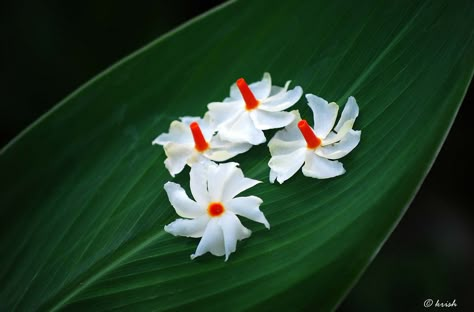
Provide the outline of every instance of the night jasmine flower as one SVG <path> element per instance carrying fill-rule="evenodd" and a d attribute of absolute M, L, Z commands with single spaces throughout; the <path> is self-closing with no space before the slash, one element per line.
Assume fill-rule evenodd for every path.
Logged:
<path fill-rule="evenodd" d="M 237 215 L 264 224 L 267 229 L 271 227 L 259 207 L 263 200 L 255 196 L 236 197 L 239 193 L 252 187 L 260 182 L 256 180 L 245 178 L 242 171 L 236 163 L 217 164 L 210 162 L 206 163 L 196 163 L 190 170 L 190 187 L 194 200 L 190 199 L 183 188 L 178 184 L 171 182 L 167 182 L 164 187 L 169 199 L 177 214 L 185 219 L 178 219 L 164 227 L 165 231 L 177 236 L 201 238 L 195 253 L 191 255 L 191 260 L 208 252 L 217 256 L 225 256 L 226 261 L 231 253 L 236 250 L 237 241 L 247 238 L 251 235 L 251 231 L 242 225 Z"/>
<path fill-rule="evenodd" d="M 208 105 L 209 113 L 216 125 L 220 137 L 224 140 L 231 142 L 245 142 L 253 145 L 257 145 L 267 141 L 262 130 L 265 130 L 284 127 L 293 121 L 294 116 L 289 112 L 283 111 L 296 103 L 302 95 L 302 88 L 298 86 L 288 91 L 290 81 L 287 82 L 284 87 L 272 86 L 270 74 L 264 73 L 262 80 L 248 85 L 243 78 L 238 79 L 236 83 L 231 86 L 230 95 L 222 102 L 213 102 Z"/>
<path fill-rule="evenodd" d="M 247 143 L 236 143 L 223 141 L 219 136 L 215 135 L 216 129 L 210 121 L 210 117 L 208 113 L 202 119 L 198 117 L 181 117 L 179 121 L 173 121 L 170 126 L 168 133 L 162 134 L 155 139 L 152 144 L 156 144 L 163 145 L 167 158 L 164 163 L 172 176 L 174 176 L 182 171 L 187 164 L 190 166 L 200 161 L 225 161 L 233 157 L 250 149 L 252 145 Z"/>
<path fill-rule="evenodd" d="M 305 176 L 321 179 L 330 178 L 344 174 L 345 170 L 342 163 L 336 160 L 343 157 L 353 150 L 359 143 L 361 131 L 356 131 L 352 129 L 359 112 L 359 108 L 354 97 L 349 97 L 339 120 L 335 126 L 339 106 L 335 103 L 329 103 L 323 99 L 311 94 L 306 94 L 308 104 L 313 112 L 314 124 L 313 129 L 309 126 L 306 120 L 302 120 L 298 111 L 293 111 L 294 119 L 285 129 L 278 131 L 268 144 L 272 156 L 269 162 L 270 172 L 270 182 L 272 183 L 276 180 L 281 184 L 292 176 L 303 166 L 302 171 Z"/>

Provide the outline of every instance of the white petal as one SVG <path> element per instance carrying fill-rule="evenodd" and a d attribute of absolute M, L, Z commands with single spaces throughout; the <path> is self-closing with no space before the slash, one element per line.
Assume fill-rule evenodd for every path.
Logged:
<path fill-rule="evenodd" d="M 207 208 L 210 201 L 210 197 L 208 193 L 207 184 L 207 169 L 210 163 L 200 162 L 192 166 L 190 172 L 190 186 L 191 192 L 194 198 L 201 207 Z"/>
<path fill-rule="evenodd" d="M 184 116 L 179 118 L 184 125 L 189 128 L 189 125 L 193 122 L 198 122 L 202 119 L 200 117 L 188 116 Z"/>
<path fill-rule="evenodd" d="M 232 102 L 215 102 L 208 104 L 208 113 L 211 119 L 211 121 L 214 126 L 218 130 L 226 124 L 235 121 L 245 110 L 245 103 L 242 101 L 234 101 Z"/>
<path fill-rule="evenodd" d="M 269 73 L 264 73 L 262 80 L 260 81 L 249 84 L 249 87 L 256 99 L 261 100 L 265 99 L 266 98 L 270 95 L 271 89 L 271 77 Z M 243 100 L 243 98 L 235 82 L 231 87 L 230 92 L 230 97 L 235 100 Z"/>
<path fill-rule="evenodd" d="M 253 145 L 257 145 L 265 142 L 266 139 L 262 130 L 256 128 L 252 119 L 247 111 L 241 113 L 238 118 L 234 121 L 230 123 L 225 124 L 225 127 L 223 127 L 219 130 L 219 134 L 222 139 L 230 142 L 239 143 L 249 143 Z"/>
<path fill-rule="evenodd" d="M 224 239 L 225 253 L 225 261 L 227 261 L 231 253 L 235 252 L 236 248 L 237 241 L 250 237 L 251 231 L 243 226 L 240 221 L 234 213 L 227 212 L 218 218 L 218 222 L 222 229 Z"/>
<path fill-rule="evenodd" d="M 335 128 L 334 129 L 339 132 L 341 127 L 349 120 L 355 120 L 358 116 L 359 112 L 359 108 L 356 101 L 354 97 L 350 96 L 344 108 L 340 118 Z"/>
<path fill-rule="evenodd" d="M 281 92 L 275 95 L 270 97 L 261 103 L 260 102 L 259 109 L 272 112 L 282 111 L 292 106 L 299 101 L 303 93 L 302 87 L 298 86 L 293 89 L 288 91 Z"/>
<path fill-rule="evenodd" d="M 242 171 L 239 169 L 235 173 L 226 179 L 225 184 L 225 188 L 222 195 L 222 202 L 233 198 L 240 193 L 262 182 L 260 181 L 249 178 L 243 177 Z"/>
<path fill-rule="evenodd" d="M 273 137 L 271 141 L 269 143 L 269 147 L 270 153 L 272 157 L 282 155 L 286 155 L 291 153 L 298 149 L 305 148 L 307 145 L 305 141 L 304 140 L 290 141 L 286 141 L 280 140 L 274 137 Z"/>
<path fill-rule="evenodd" d="M 299 148 L 306 147 L 306 142 L 300 131 L 297 126 L 298 123 L 301 119 L 298 111 L 292 111 L 291 113 L 295 116 L 293 122 L 283 129 L 277 132 L 272 138 L 269 142 L 268 145 L 271 155 L 274 156 L 285 154 L 289 154 Z"/>
<path fill-rule="evenodd" d="M 354 119 L 349 119 L 351 120 L 347 120 L 337 133 L 332 132 L 328 134 L 328 136 L 323 140 L 322 141 L 322 145 L 324 146 L 328 145 L 333 144 L 341 140 L 352 128 L 355 121 Z"/>
<path fill-rule="evenodd" d="M 270 175 L 270 183 L 274 183 L 275 179 L 281 184 L 295 174 L 303 164 L 305 160 L 305 155 L 308 148 L 304 147 L 296 150 L 288 154 L 283 154 L 275 156 L 272 156 L 268 164 L 271 170 Z"/>
<path fill-rule="evenodd" d="M 169 133 L 164 133 L 158 136 L 153 142 L 153 144 L 167 145 L 167 144 L 171 143 L 183 145 L 190 146 L 194 147 L 194 141 L 192 133 L 189 126 L 193 122 L 197 122 L 201 129 L 206 140 L 210 140 L 212 136 L 215 131 L 213 127 L 210 123 L 211 119 L 210 115 L 206 114 L 204 119 L 197 117 L 180 117 L 180 121 L 173 121 L 170 126 Z M 165 150 L 166 152 L 166 145 Z"/>
<path fill-rule="evenodd" d="M 335 103 L 329 103 L 323 99 L 319 97 L 312 94 L 307 94 L 306 97 L 308 101 L 309 106 L 313 112 L 314 124 L 314 130 L 316 134 L 320 139 L 324 139 L 328 134 L 334 126 L 336 120 L 339 106 Z"/>
<path fill-rule="evenodd" d="M 224 187 L 221 198 L 222 201 L 227 201 L 233 198 L 240 193 L 262 182 L 260 181 L 245 177 L 241 169 L 237 167 L 239 165 L 236 163 L 229 163 L 227 164 L 221 164 L 221 166 L 226 165 L 224 166 L 234 167 L 227 171 L 228 174 L 223 182 L 225 187 Z"/>
<path fill-rule="evenodd" d="M 189 128 L 189 126 L 182 122 L 174 120 L 171 124 L 168 133 L 164 133 L 158 136 L 151 144 L 155 144 L 164 145 L 171 142 L 185 144 L 189 143 L 193 143 L 193 139 L 192 134 Z M 197 119 L 199 117 L 193 117 Z M 190 116 L 186 118 L 191 118 Z"/>
<path fill-rule="evenodd" d="M 216 201 L 225 202 L 233 198 L 240 193 L 262 182 L 256 180 L 244 177 L 242 170 L 238 168 L 238 164 L 234 162 L 228 162 L 230 163 L 225 163 L 208 167 L 208 177 L 207 177 L 209 193 L 211 197 L 211 201 Z"/>
<path fill-rule="evenodd" d="M 202 163 L 213 162 L 206 157 L 205 157 L 203 153 L 199 152 L 193 147 L 191 155 L 189 156 L 187 160 L 187 164 L 191 167 L 192 167 L 197 163 Z"/>
<path fill-rule="evenodd" d="M 271 87 L 271 91 L 269 97 L 272 97 L 276 95 L 280 95 L 284 93 L 288 90 L 289 84 L 290 86 L 291 80 L 287 81 L 283 87 L 275 86 L 274 85 Z"/>
<path fill-rule="evenodd" d="M 195 218 L 200 216 L 206 213 L 205 209 L 189 198 L 183 188 L 178 184 L 172 182 L 168 182 L 163 186 L 168 196 L 169 200 L 171 204 L 175 209 L 178 215 L 184 218 Z"/>
<path fill-rule="evenodd" d="M 279 131 L 275 134 L 274 138 L 285 141 L 296 141 L 301 140 L 304 142 L 306 142 L 299 129 L 297 126 L 298 122 L 302 120 L 301 119 L 300 114 L 298 110 L 294 110 L 290 112 L 290 113 L 294 115 L 294 120 L 287 126 L 283 129 Z"/>
<path fill-rule="evenodd" d="M 247 197 L 240 197 L 234 198 L 229 201 L 225 204 L 226 209 L 227 209 L 238 215 L 242 216 L 256 222 L 263 224 L 268 229 L 270 229 L 270 225 L 263 213 L 259 208 L 263 201 L 259 197 L 253 196 L 249 196 Z"/>
<path fill-rule="evenodd" d="M 218 218 L 211 218 L 207 225 L 203 235 L 194 254 L 191 255 L 191 259 L 195 259 L 195 258 L 204 254 L 207 252 L 211 252 L 211 254 L 218 256 L 222 256 L 225 254 L 225 250 L 223 233 L 221 227 L 218 223 Z"/>
<path fill-rule="evenodd" d="M 275 171 L 271 170 L 270 169 L 269 178 L 270 183 L 274 183 L 274 182 L 277 178 L 277 173 Z"/>
<path fill-rule="evenodd" d="M 304 175 L 310 177 L 321 179 L 329 178 L 341 175 L 345 173 L 345 170 L 341 162 L 334 160 L 329 160 L 321 157 L 312 152 L 306 154 L 305 164 L 302 170 Z"/>
<path fill-rule="evenodd" d="M 175 236 L 181 236 L 197 238 L 202 236 L 210 218 L 206 215 L 191 220 L 187 219 L 178 219 L 163 228 L 165 231 Z"/>
<path fill-rule="evenodd" d="M 204 152 L 205 156 L 210 159 L 216 161 L 225 161 L 237 155 L 248 151 L 252 146 L 250 143 L 236 143 L 228 142 L 222 139 L 218 133 L 213 138 L 210 143 L 211 148 Z"/>
<path fill-rule="evenodd" d="M 229 174 L 230 170 L 234 167 L 230 164 L 235 164 L 233 163 L 220 164 L 220 165 L 216 164 L 208 166 L 207 169 L 207 185 L 211 203 L 212 202 L 220 202 L 221 200 L 223 191 L 225 187 L 225 180 Z"/>
<path fill-rule="evenodd" d="M 217 130 L 216 124 L 212 123 L 212 118 L 209 112 L 206 112 L 203 118 L 199 119 L 198 123 L 205 139 L 209 143 Z"/>
<path fill-rule="evenodd" d="M 339 142 L 332 145 L 322 146 L 316 149 L 316 154 L 322 157 L 330 159 L 338 159 L 343 157 L 353 150 L 357 146 L 360 141 L 360 136 L 361 132 L 359 131 L 350 130 Z"/>
<path fill-rule="evenodd" d="M 173 177 L 177 174 L 181 172 L 185 166 L 187 162 L 189 157 L 193 154 L 194 147 L 193 143 L 189 144 L 180 144 L 172 142 L 168 143 L 164 146 L 165 154 L 167 155 L 167 159 L 165 161 L 165 166 Z"/>
<path fill-rule="evenodd" d="M 295 119 L 294 115 L 289 112 L 270 112 L 258 109 L 250 111 L 250 117 L 251 117 L 256 128 L 261 130 L 265 130 L 279 128 L 284 127 L 289 124 Z"/>
<path fill-rule="evenodd" d="M 208 189 L 211 197 L 211 201 L 216 201 L 225 202 L 231 199 L 240 193 L 254 186 L 261 182 L 256 180 L 244 177 L 242 170 L 238 167 L 238 163 L 230 162 L 208 167 Z"/>

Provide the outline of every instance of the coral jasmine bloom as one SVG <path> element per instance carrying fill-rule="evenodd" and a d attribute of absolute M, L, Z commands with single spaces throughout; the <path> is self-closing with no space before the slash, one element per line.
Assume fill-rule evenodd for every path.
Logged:
<path fill-rule="evenodd" d="M 210 160 L 217 161 L 224 161 L 229 159 L 238 154 L 245 152 L 251 148 L 252 144 L 226 142 L 214 135 L 215 129 L 210 122 L 210 117 L 207 113 L 203 119 L 196 117 L 181 117 L 179 121 L 173 121 L 170 126 L 169 132 L 159 135 L 153 142 L 153 144 L 163 145 L 167 158 L 164 163 L 171 175 L 174 176 L 183 170 L 186 164 L 190 166 L 199 161 L 206 161 Z"/>
<path fill-rule="evenodd" d="M 300 98 L 302 94 L 302 88 L 298 86 L 288 91 L 289 81 L 282 87 L 272 86 L 270 74 L 265 73 L 261 81 L 256 82 L 249 85 L 241 78 L 230 88 L 230 97 L 226 98 L 223 102 L 213 102 L 208 105 L 209 113 L 216 124 L 219 135 L 223 140 L 234 142 L 247 142 L 254 145 L 262 144 L 266 139 L 262 130 L 266 130 L 283 127 L 292 122 L 294 117 L 291 113 L 283 111 L 296 103 Z"/>
<path fill-rule="evenodd" d="M 329 103 L 323 99 L 311 94 L 306 94 L 308 104 L 313 112 L 314 128 L 310 127 L 306 121 L 301 119 L 298 111 L 293 111 L 295 118 L 293 122 L 284 129 L 277 132 L 268 144 L 272 157 L 269 162 L 270 172 L 270 182 L 272 183 L 276 180 L 281 184 L 295 174 L 304 163 L 302 171 L 305 176 L 322 179 L 338 176 L 346 173 L 342 163 L 336 160 L 345 156 L 359 144 L 361 131 L 351 130 L 359 112 L 359 108 L 354 97 L 349 97 L 337 125 L 334 128 L 339 108 L 336 103 Z"/>
<path fill-rule="evenodd" d="M 251 235 L 251 231 L 242 225 L 237 215 L 239 215 L 263 224 L 269 229 L 270 226 L 264 215 L 259 209 L 262 200 L 256 196 L 236 197 L 235 196 L 261 182 L 256 180 L 245 178 L 241 169 L 237 167 L 238 163 L 226 163 L 218 165 L 209 161 L 209 163 L 197 163 L 190 170 L 190 188 L 195 201 L 190 199 L 182 187 L 174 182 L 167 182 L 164 187 L 169 199 L 177 214 L 185 219 L 178 219 L 164 227 L 165 231 L 177 236 L 183 236 L 197 238 L 202 237 L 195 252 L 191 257 L 191 260 L 208 252 L 217 256 L 225 256 L 226 261 L 231 253 L 236 250 L 237 241 L 247 238 Z"/>

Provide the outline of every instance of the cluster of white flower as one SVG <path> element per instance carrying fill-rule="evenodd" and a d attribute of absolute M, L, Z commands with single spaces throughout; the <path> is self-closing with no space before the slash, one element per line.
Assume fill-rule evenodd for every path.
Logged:
<path fill-rule="evenodd" d="M 225 255 L 225 261 L 236 248 L 237 241 L 247 238 L 251 235 L 251 231 L 243 226 L 236 214 L 265 225 L 269 230 L 269 223 L 259 208 L 263 201 L 255 196 L 235 197 L 240 193 L 256 185 L 259 181 L 244 177 L 242 171 L 235 162 L 217 164 L 249 150 L 252 146 L 267 142 L 263 130 L 286 127 L 277 132 L 268 144 L 272 156 L 268 164 L 270 168 L 270 183 L 277 182 L 282 183 L 291 177 L 303 166 L 302 172 L 306 176 L 321 179 L 331 178 L 343 174 L 345 169 L 338 159 L 346 155 L 356 147 L 360 140 L 360 132 L 352 129 L 359 110 L 354 97 L 349 98 L 336 125 L 339 106 L 335 103 L 330 103 L 312 94 L 307 94 L 306 98 L 313 113 L 314 127 L 310 127 L 306 120 L 302 120 L 298 111 L 284 111 L 298 102 L 304 92 L 300 86 L 289 90 L 289 80 L 284 87 L 272 86 L 270 74 L 264 73 L 262 80 L 249 85 L 241 77 L 230 89 L 230 96 L 221 101 L 208 104 L 209 111 L 202 117 L 181 117 L 179 121 L 172 122 L 168 133 L 161 134 L 152 143 L 163 145 L 166 155 L 165 166 L 173 177 L 184 169 L 187 163 L 190 167 L 190 189 L 195 201 L 190 199 L 182 187 L 174 182 L 167 182 L 164 187 L 169 199 L 177 214 L 186 219 L 178 219 L 165 227 L 165 231 L 177 236 L 202 238 L 192 259 L 208 252 L 219 257 Z"/>

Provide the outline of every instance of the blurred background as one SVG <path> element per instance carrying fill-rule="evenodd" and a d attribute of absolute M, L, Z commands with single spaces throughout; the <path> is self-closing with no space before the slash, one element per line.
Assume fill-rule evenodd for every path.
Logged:
<path fill-rule="evenodd" d="M 18 0 L 0 4 L 0 36 L 2 43 L 0 63 L 1 73 L 0 93 L 3 99 L 0 103 L 0 148 L 31 123 L 79 86 L 117 61 L 164 33 L 193 17 L 223 2 L 202 0 L 144 1 L 107 0 L 99 1 L 86 0 L 74 3 L 67 1 L 38 1 Z M 429 298 L 446 302 L 456 299 L 458 309 L 474 311 L 474 299 L 470 298 L 474 289 L 474 252 L 473 205 L 469 194 L 474 173 L 469 145 L 474 127 L 471 120 L 474 91 L 471 86 L 452 129 L 432 169 L 408 211 L 378 255 L 340 307 L 339 311 L 410 311 L 423 310 L 423 301 Z"/>

